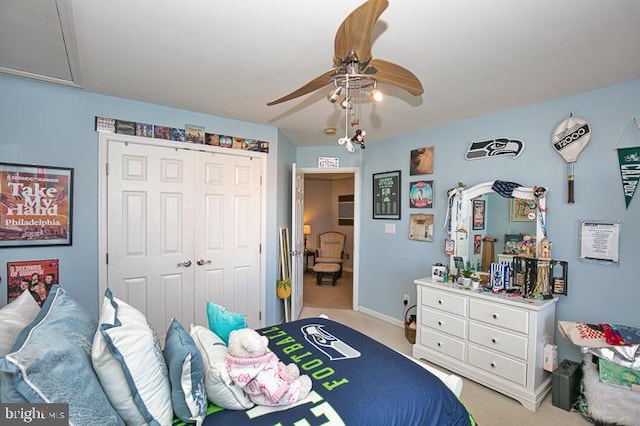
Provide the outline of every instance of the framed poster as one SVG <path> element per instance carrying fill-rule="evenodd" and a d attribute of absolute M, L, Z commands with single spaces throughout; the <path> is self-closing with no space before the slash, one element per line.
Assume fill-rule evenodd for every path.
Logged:
<path fill-rule="evenodd" d="M 0 163 L 0 247 L 23 246 L 72 245 L 72 212 L 73 168 L 68 168 L 21 164 Z"/>
<path fill-rule="evenodd" d="M 580 223 L 580 260 L 584 260 L 597 261 L 606 264 L 618 264 L 619 258 L 620 222 L 587 221 L 583 220 Z"/>
<path fill-rule="evenodd" d="M 429 174 L 433 174 L 434 147 L 422 147 L 410 151 L 410 163 L 409 168 L 411 176 L 418 175 Z"/>
<path fill-rule="evenodd" d="M 414 240 L 432 242 L 433 240 L 433 214 L 410 214 L 410 222 L 409 239 Z"/>
<path fill-rule="evenodd" d="M 528 200 L 516 198 L 510 198 L 509 207 L 510 221 L 518 221 L 522 222 L 533 221 L 536 219 L 536 203 L 532 200 Z"/>
<path fill-rule="evenodd" d="M 433 208 L 433 181 L 431 180 L 429 181 L 421 181 L 411 182 L 410 185 L 409 195 L 410 201 L 410 207 L 415 208 Z"/>
<path fill-rule="evenodd" d="M 481 234 L 474 234 L 473 247 L 473 253 L 476 254 L 476 255 L 481 253 Z"/>
<path fill-rule="evenodd" d="M 401 171 L 395 171 L 373 174 L 373 219 L 382 219 L 401 220 L 401 189 L 400 185 L 401 175 Z"/>
<path fill-rule="evenodd" d="M 44 302 L 53 284 L 59 284 L 59 261 L 55 259 L 37 260 L 27 261 L 7 262 L 7 276 L 8 280 L 7 287 L 7 303 L 9 303 L 22 294 L 23 291 L 29 290 L 34 298 L 41 307 Z"/>
<path fill-rule="evenodd" d="M 472 230 L 483 230 L 485 227 L 485 200 L 473 200 L 473 225 Z"/>

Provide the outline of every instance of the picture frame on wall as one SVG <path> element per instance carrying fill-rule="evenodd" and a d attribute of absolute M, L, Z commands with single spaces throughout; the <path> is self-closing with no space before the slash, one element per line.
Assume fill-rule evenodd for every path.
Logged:
<path fill-rule="evenodd" d="M 401 220 L 401 174 L 400 170 L 373 174 L 373 219 L 380 219 Z"/>
<path fill-rule="evenodd" d="M 48 295 L 52 285 L 59 284 L 59 259 L 43 260 L 17 261 L 7 262 L 7 303 L 9 303 L 17 298 L 24 290 L 29 290 L 38 304 L 42 306 Z"/>
<path fill-rule="evenodd" d="M 410 151 L 410 163 L 409 167 L 411 176 L 418 175 L 429 174 L 433 174 L 434 152 L 434 147 L 422 147 Z"/>
<path fill-rule="evenodd" d="M 66 245 L 72 245 L 72 218 L 73 168 L 9 163 L 0 163 L 0 216 L 2 223 L 0 230 L 0 247 Z"/>
<path fill-rule="evenodd" d="M 410 214 L 410 222 L 409 239 L 421 241 L 432 242 L 433 240 L 434 225 L 434 221 L 433 214 Z"/>
<path fill-rule="evenodd" d="M 473 223 L 472 230 L 483 230 L 485 227 L 485 200 L 473 200 Z"/>
<path fill-rule="evenodd" d="M 427 181 L 418 181 L 410 183 L 409 195 L 410 207 L 413 208 L 433 208 L 433 180 Z"/>
<path fill-rule="evenodd" d="M 510 198 L 509 203 L 509 213 L 510 221 L 519 222 L 530 222 L 536 220 L 536 205 L 534 201 L 530 200 L 523 199 L 517 198 Z"/>

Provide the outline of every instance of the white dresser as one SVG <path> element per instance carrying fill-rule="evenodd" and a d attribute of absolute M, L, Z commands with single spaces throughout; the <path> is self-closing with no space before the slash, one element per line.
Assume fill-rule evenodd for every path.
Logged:
<path fill-rule="evenodd" d="M 538 301 L 481 291 L 465 290 L 458 284 L 432 282 L 431 278 L 416 279 L 417 289 L 417 316 L 418 326 L 413 353 L 414 357 L 430 361 L 517 400 L 529 410 L 536 411 L 542 401 L 551 389 L 551 373 L 543 371 L 543 348 L 546 343 L 553 343 L 555 326 L 555 305 L 557 298 L 542 301 Z"/>

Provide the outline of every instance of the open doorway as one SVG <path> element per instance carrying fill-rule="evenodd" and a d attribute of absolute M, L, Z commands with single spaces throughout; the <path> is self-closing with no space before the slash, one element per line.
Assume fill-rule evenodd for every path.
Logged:
<path fill-rule="evenodd" d="M 304 169 L 304 205 L 303 220 L 306 230 L 306 253 L 303 260 L 304 264 L 304 306 L 313 307 L 357 310 L 358 266 L 357 250 L 358 246 L 359 178 L 359 171 L 355 169 L 333 171 L 312 169 Z M 319 234 L 331 231 L 346 234 L 343 261 L 343 271 L 335 286 L 329 281 L 323 281 L 322 285 L 317 286 L 317 277 L 313 269 L 315 251 L 319 245 Z"/>

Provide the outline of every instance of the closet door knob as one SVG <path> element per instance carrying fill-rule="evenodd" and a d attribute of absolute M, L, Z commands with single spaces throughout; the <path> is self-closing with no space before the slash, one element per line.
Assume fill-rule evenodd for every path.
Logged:
<path fill-rule="evenodd" d="M 209 259 L 205 260 L 206 259 L 200 259 L 195 263 L 200 266 L 207 264 L 211 264 L 213 262 Z"/>
<path fill-rule="evenodd" d="M 497 340 L 494 338 L 492 338 L 491 341 L 493 344 L 497 343 Z"/>
<path fill-rule="evenodd" d="M 176 265 L 179 267 L 190 267 L 192 264 L 191 260 L 186 260 L 183 262 L 181 262 Z"/>
<path fill-rule="evenodd" d="M 438 325 L 441 326 L 442 326 L 442 321 L 438 321 Z"/>
<path fill-rule="evenodd" d="M 498 314 L 494 314 L 496 313 L 492 314 L 493 319 L 497 319 L 498 318 Z"/>
<path fill-rule="evenodd" d="M 490 366 L 493 368 L 497 367 L 496 366 L 494 362 L 493 362 L 489 364 L 491 365 Z"/>

